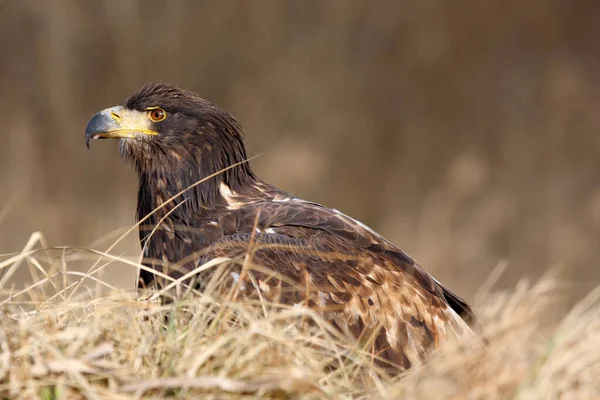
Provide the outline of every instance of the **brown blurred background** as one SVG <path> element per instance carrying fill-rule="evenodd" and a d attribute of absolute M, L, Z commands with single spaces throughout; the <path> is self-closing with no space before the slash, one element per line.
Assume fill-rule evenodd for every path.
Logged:
<path fill-rule="evenodd" d="M 33 231 L 42 231 L 51 245 L 79 245 L 105 249 L 117 234 L 134 223 L 136 175 L 120 161 L 113 142 L 96 142 L 88 152 L 84 145 L 84 129 L 89 118 L 100 109 L 121 103 L 129 94 L 148 81 L 167 81 L 195 91 L 236 115 L 246 129 L 251 155 L 262 154 L 253 164 L 263 178 L 299 196 L 334 207 L 374 227 L 414 257 L 440 280 L 469 299 L 499 262 L 509 263 L 499 285 L 511 285 L 522 276 L 536 277 L 552 266 L 561 266 L 576 292 L 596 286 L 600 280 L 600 113 L 600 3 L 596 1 L 392 1 L 388 2 L 354 1 L 45 1 L 3 0 L 0 11 L 0 253 L 20 251 Z M 115 265 L 108 278 L 125 288 L 133 285 L 133 270 Z M 133 257 L 140 253 L 135 232 L 113 253 Z"/>

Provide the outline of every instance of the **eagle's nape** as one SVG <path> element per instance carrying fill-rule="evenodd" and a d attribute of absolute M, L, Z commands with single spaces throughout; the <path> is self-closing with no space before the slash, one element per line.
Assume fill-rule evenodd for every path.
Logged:
<path fill-rule="evenodd" d="M 296 198 L 260 180 L 250 168 L 241 126 L 232 115 L 193 93 L 170 85 L 149 84 L 130 97 L 123 105 L 101 111 L 92 118 L 86 130 L 86 140 L 107 138 L 118 139 L 122 156 L 134 166 L 139 178 L 137 217 L 146 221 L 140 227 L 140 239 L 147 265 L 178 279 L 210 259 L 221 257 L 234 260 L 226 275 L 231 277 L 230 284 L 248 289 L 244 295 L 254 296 L 252 283 L 240 268 L 250 255 L 252 264 L 262 267 L 255 272 L 261 298 L 286 304 L 306 304 L 316 309 L 342 331 L 356 338 L 374 335 L 374 351 L 403 370 L 423 360 L 428 350 L 452 339 L 469 336 L 471 331 L 467 323 L 474 316 L 467 303 L 433 278 L 406 254 L 368 227 L 336 210 Z M 140 285 L 163 284 L 147 271 L 141 271 Z M 195 277 L 201 286 L 211 280 L 211 269 Z"/>

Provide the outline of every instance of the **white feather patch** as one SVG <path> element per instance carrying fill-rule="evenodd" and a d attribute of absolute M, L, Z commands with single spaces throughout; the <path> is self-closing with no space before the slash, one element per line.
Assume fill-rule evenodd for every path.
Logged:
<path fill-rule="evenodd" d="M 245 292 L 247 288 L 247 287 L 244 281 L 240 282 L 240 274 L 235 272 L 230 272 L 230 276 L 231 276 L 234 282 L 234 284 L 238 284 L 238 282 L 240 283 L 239 288 L 240 291 Z"/>
<path fill-rule="evenodd" d="M 219 190 L 220 194 L 227 203 L 228 205 L 228 209 L 236 209 L 240 208 L 243 204 L 243 203 L 235 200 L 235 197 L 237 197 L 237 194 L 229 188 L 226 184 L 222 182 L 220 185 Z"/>

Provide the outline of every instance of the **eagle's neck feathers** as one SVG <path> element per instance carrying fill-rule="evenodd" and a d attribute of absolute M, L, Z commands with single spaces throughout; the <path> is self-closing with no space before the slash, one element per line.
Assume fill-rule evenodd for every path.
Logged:
<path fill-rule="evenodd" d="M 183 221 L 189 220 L 194 214 L 199 215 L 215 209 L 226 208 L 238 200 L 234 200 L 238 193 L 257 192 L 255 188 L 257 180 L 253 174 L 247 174 L 245 170 L 236 165 L 226 172 L 220 172 L 219 167 L 203 169 L 193 162 L 183 166 L 144 171 L 138 170 L 139 185 L 138 192 L 138 219 L 142 219 L 150 213 L 155 212 L 149 221 L 157 223 L 163 217 L 177 219 Z"/>

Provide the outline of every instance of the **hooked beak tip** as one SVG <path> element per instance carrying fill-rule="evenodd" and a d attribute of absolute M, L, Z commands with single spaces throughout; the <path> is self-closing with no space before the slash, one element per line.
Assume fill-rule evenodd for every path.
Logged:
<path fill-rule="evenodd" d="M 114 112 L 122 110 L 122 107 L 118 106 L 103 110 L 95 114 L 89 121 L 85 131 L 86 146 L 89 150 L 90 144 L 90 140 L 95 139 L 101 138 L 103 133 L 109 132 L 120 128 L 116 120 L 109 115 Z"/>

